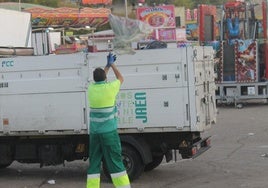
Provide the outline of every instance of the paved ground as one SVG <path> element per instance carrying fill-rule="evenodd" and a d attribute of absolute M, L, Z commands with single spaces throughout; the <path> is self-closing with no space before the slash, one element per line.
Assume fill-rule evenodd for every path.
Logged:
<path fill-rule="evenodd" d="M 253 105 L 247 105 L 242 109 L 237 109 L 232 106 L 228 107 L 218 107 L 219 112 L 217 124 L 210 130 L 205 135 L 212 135 L 212 148 L 194 160 L 180 160 L 176 162 L 168 163 L 164 163 L 153 171 L 145 173 L 137 180 L 132 183 L 132 188 L 228 188 L 268 188 L 268 105 L 262 105 L 255 104 Z M 0 171 L 0 187 L 7 188 L 74 188 L 85 187 L 87 162 L 74 162 L 67 163 L 65 167 L 60 166 L 54 167 L 47 167 L 40 169 L 38 165 L 30 165 L 14 163 L 8 168 Z M 102 188 L 113 188 L 112 184 L 104 178 L 102 182 Z"/>

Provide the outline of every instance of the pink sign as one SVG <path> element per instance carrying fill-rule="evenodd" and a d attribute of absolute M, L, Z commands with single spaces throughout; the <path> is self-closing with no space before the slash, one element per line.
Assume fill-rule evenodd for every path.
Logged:
<path fill-rule="evenodd" d="M 143 21 L 147 23 L 153 27 L 158 28 L 175 28 L 175 13 L 174 15 L 175 9 L 173 5 L 164 5 L 166 6 L 148 7 L 141 7 L 137 8 L 137 19 Z"/>
<path fill-rule="evenodd" d="M 174 29 L 159 29 L 158 32 L 159 40 L 167 41 L 171 41 L 176 40 L 176 30 Z"/>

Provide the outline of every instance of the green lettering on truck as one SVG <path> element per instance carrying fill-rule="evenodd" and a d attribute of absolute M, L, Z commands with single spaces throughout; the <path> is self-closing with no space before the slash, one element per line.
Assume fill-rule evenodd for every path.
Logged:
<path fill-rule="evenodd" d="M 143 123 L 147 123 L 147 110 L 146 93 L 144 92 L 137 92 L 139 93 L 135 93 L 135 109 L 136 119 L 141 119 Z"/>

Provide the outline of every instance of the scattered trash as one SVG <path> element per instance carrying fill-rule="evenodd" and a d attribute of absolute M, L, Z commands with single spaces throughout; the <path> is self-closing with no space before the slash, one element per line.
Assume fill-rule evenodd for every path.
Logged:
<path fill-rule="evenodd" d="M 242 109 L 243 108 L 243 104 L 237 104 L 237 106 L 235 106 L 239 109 Z"/>
<path fill-rule="evenodd" d="M 54 180 L 48 180 L 48 184 L 52 184 L 50 185 L 54 184 L 53 185 L 57 182 Z"/>
<path fill-rule="evenodd" d="M 254 136 L 256 134 L 254 133 L 248 133 L 249 136 Z"/>
<path fill-rule="evenodd" d="M 262 157 L 268 157 L 268 153 L 265 153 L 260 156 Z"/>

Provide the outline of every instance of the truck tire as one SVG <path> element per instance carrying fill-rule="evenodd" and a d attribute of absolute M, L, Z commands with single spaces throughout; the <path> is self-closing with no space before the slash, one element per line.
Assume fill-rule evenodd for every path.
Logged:
<path fill-rule="evenodd" d="M 160 165 L 163 159 L 164 155 L 160 156 L 153 156 L 153 161 L 148 164 L 146 164 L 144 171 L 146 172 L 150 171 L 154 169 Z"/>
<path fill-rule="evenodd" d="M 122 145 L 122 159 L 127 172 L 130 180 L 134 180 L 138 178 L 142 173 L 144 170 L 145 165 L 144 165 L 139 154 L 133 147 L 126 145 Z M 109 172 L 104 162 L 103 164 L 103 172 L 105 176 L 109 179 L 111 179 Z"/>
<path fill-rule="evenodd" d="M 6 168 L 7 167 L 11 165 L 13 161 L 13 153 L 12 146 L 6 143 L 4 143 L 0 145 L 0 169 Z"/>
<path fill-rule="evenodd" d="M 122 148 L 122 152 L 123 162 L 125 166 L 127 172 L 129 176 L 130 180 L 134 180 L 138 178 L 142 173 L 144 171 L 145 165 L 142 160 L 139 153 L 133 148 L 129 146 L 125 145 L 123 145 Z"/>

